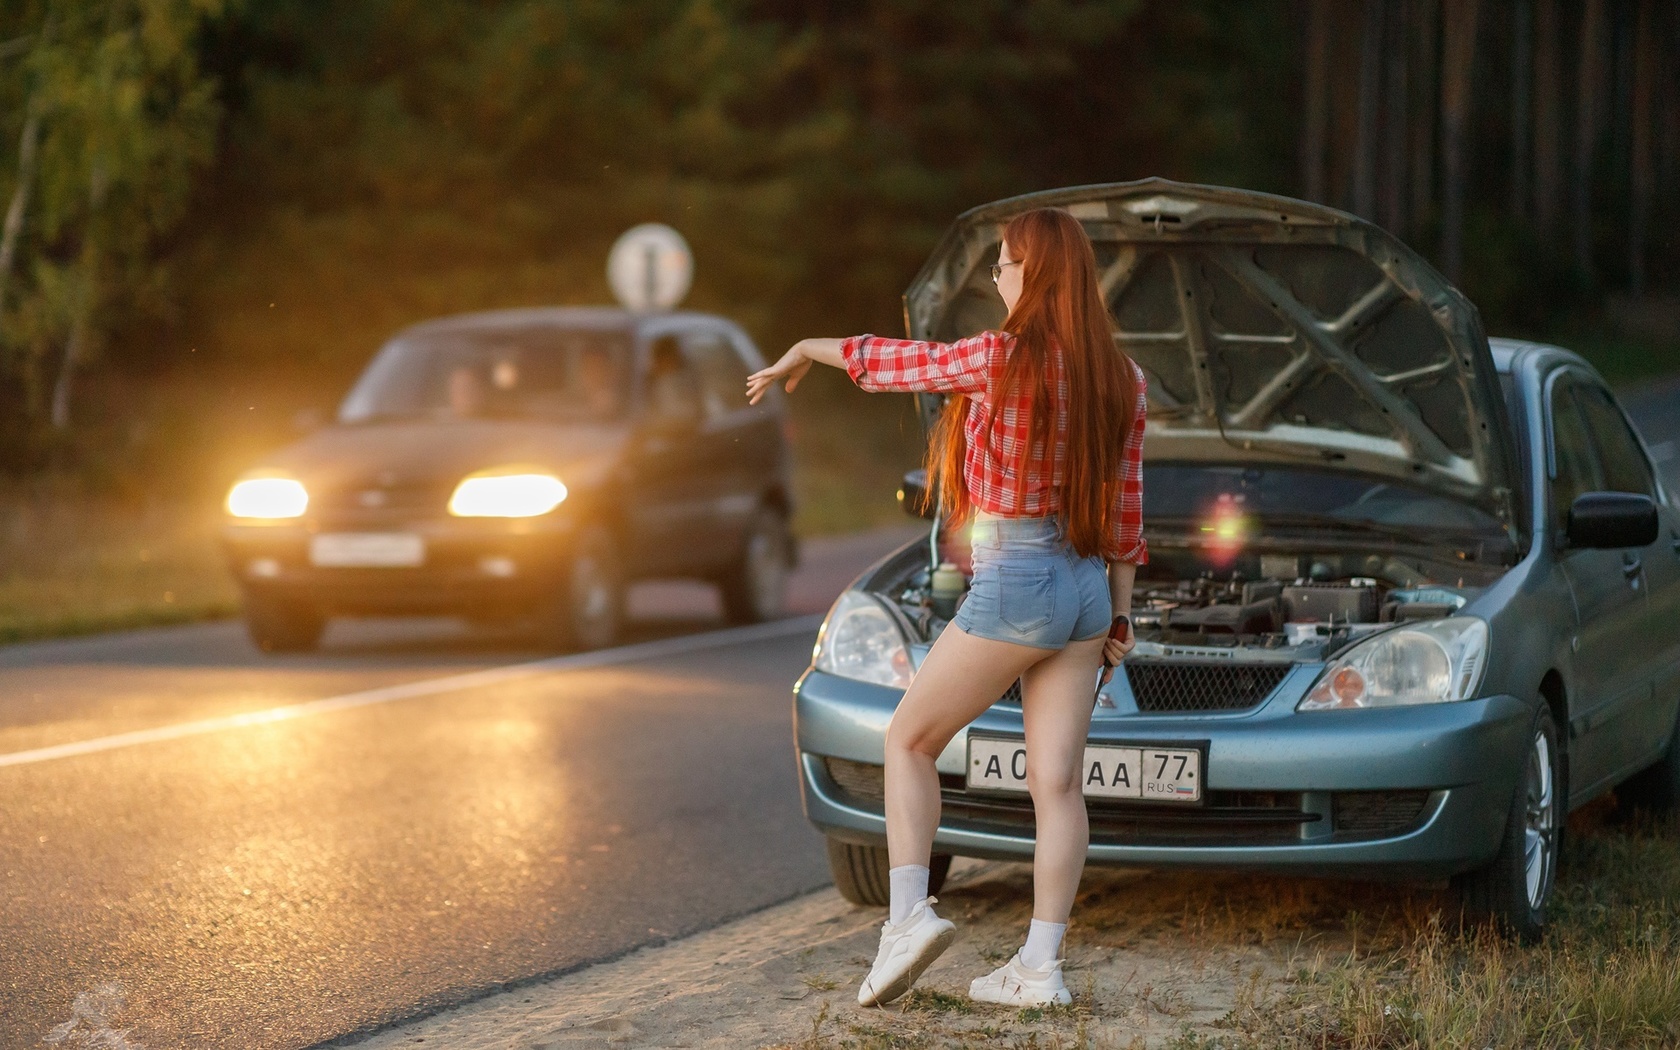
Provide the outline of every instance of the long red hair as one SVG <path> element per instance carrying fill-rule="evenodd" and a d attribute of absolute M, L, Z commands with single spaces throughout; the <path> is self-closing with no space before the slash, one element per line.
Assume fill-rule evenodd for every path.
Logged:
<path fill-rule="evenodd" d="M 1008 222 L 1002 235 L 1022 267 L 1022 294 L 1001 328 L 1015 336 L 1015 347 L 989 384 L 994 395 L 984 431 L 990 434 L 1001 405 L 1012 391 L 1030 390 L 1029 441 L 1016 460 L 1015 469 L 1023 473 L 1031 461 L 1047 476 L 1053 452 L 1052 346 L 1060 346 L 1069 389 L 1066 457 L 1057 514 L 1070 545 L 1082 558 L 1098 553 L 1111 561 L 1121 553 L 1111 545 L 1112 516 L 1126 436 L 1131 432 L 1137 388 L 1130 361 L 1118 345 L 1098 284 L 1094 249 L 1079 222 L 1063 208 L 1040 208 L 1020 214 Z M 937 423 L 925 457 L 929 478 L 936 481 L 951 526 L 963 525 L 973 508 L 962 477 L 967 445 L 964 422 L 970 406 L 967 395 L 951 395 Z"/>

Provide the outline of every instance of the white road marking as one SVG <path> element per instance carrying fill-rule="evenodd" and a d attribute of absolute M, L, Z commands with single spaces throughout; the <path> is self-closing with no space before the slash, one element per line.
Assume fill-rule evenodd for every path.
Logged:
<path fill-rule="evenodd" d="M 0 755 L 0 767 L 25 765 L 340 711 L 505 683 L 556 671 L 650 659 L 811 631 L 821 623 L 822 613 L 802 617 L 604 649 L 379 688 L 262 710 L 163 726 Z"/>

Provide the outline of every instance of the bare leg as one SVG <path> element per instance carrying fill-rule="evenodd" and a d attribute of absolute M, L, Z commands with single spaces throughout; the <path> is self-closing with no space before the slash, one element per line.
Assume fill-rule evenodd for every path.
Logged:
<path fill-rule="evenodd" d="M 1079 885 L 1088 850 L 1089 830 L 1081 777 L 1093 702 L 1093 692 L 1105 642 L 1104 636 L 1084 641 L 1070 641 L 1065 648 L 1030 668 L 1023 677 L 1023 710 L 1027 752 L 1027 778 L 1036 816 L 1036 842 L 1034 854 L 1034 918 L 1048 923 L 1066 923 Z"/>
<path fill-rule="evenodd" d="M 885 743 L 885 808 L 890 866 L 928 865 L 941 808 L 936 760 L 954 735 L 999 699 L 1012 682 L 1031 665 L 1054 655 L 1057 651 L 984 638 L 967 633 L 950 623 L 935 641 L 895 711 L 888 728 Z"/>

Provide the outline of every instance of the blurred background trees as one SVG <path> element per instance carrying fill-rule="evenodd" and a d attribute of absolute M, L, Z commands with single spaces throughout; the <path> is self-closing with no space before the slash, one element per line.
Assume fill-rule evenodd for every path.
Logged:
<path fill-rule="evenodd" d="M 1383 223 L 1432 257 L 1482 306 L 1490 331 L 1571 339 L 1616 376 L 1679 368 L 1675 240 L 1680 132 L 1680 16 L 1671 2 L 1644 0 L 341 0 L 15 0 L 0 11 L 0 200 L 10 204 L 0 248 L 0 469 L 19 474 L 54 463 L 108 479 L 213 474 L 244 449 L 280 439 L 297 408 L 328 409 L 385 335 L 403 323 L 440 313 L 504 305 L 606 301 L 605 248 L 626 225 L 655 219 L 679 227 L 697 250 L 694 306 L 739 317 L 771 354 L 802 334 L 901 330 L 898 296 L 949 219 L 964 208 L 1019 191 L 1155 175 L 1240 185 L 1320 200 Z"/>

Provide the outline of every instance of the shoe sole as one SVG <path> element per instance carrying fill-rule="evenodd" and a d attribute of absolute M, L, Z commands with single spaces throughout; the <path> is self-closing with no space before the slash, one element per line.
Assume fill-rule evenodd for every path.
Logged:
<path fill-rule="evenodd" d="M 1065 991 L 1054 994 L 1050 997 L 1041 999 L 1007 998 L 994 998 L 981 994 L 977 995 L 971 990 L 968 997 L 973 1001 L 1016 1007 L 1044 1005 L 1071 1005 L 1071 994 Z"/>
<path fill-rule="evenodd" d="M 953 924 L 944 928 L 925 944 L 913 958 L 904 973 L 882 986 L 868 1002 L 859 1001 L 861 1006 L 879 1006 L 890 1002 L 907 992 L 919 977 L 955 939 L 956 930 Z"/>

